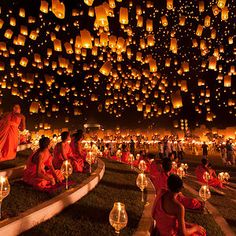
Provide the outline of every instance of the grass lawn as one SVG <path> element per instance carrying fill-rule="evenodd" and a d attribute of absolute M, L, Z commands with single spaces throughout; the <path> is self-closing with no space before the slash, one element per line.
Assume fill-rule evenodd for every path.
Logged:
<path fill-rule="evenodd" d="M 143 211 L 143 205 L 141 202 L 141 192 L 136 186 L 136 182 L 137 172 L 131 171 L 129 166 L 109 160 L 104 159 L 106 166 L 106 170 L 103 178 L 97 187 L 91 192 L 79 201 L 67 208 L 58 215 L 47 221 L 22 234 L 23 235 L 32 235 L 37 236 L 42 235 L 47 236 L 56 235 L 54 236 L 63 235 L 69 235 L 94 236 L 99 235 L 106 236 L 115 235 L 114 230 L 109 223 L 109 212 L 111 211 L 114 202 L 119 201 L 125 203 L 128 216 L 128 224 L 126 228 L 122 230 L 121 235 L 132 235 L 137 227 Z"/>
<path fill-rule="evenodd" d="M 25 211 L 43 202 L 48 200 L 66 190 L 62 189 L 58 191 L 51 193 L 44 192 L 33 189 L 31 186 L 27 185 L 21 180 L 18 181 L 14 181 L 10 182 L 11 187 L 10 194 L 3 200 L 2 207 L 2 219 L 16 216 Z M 87 178 L 88 178 L 89 174 L 87 173 L 73 173 L 69 180 L 72 180 L 77 183 L 73 185 L 75 186 L 78 183 L 80 183 Z M 97 165 L 94 165 L 92 169 L 93 171 L 95 170 Z"/>
<path fill-rule="evenodd" d="M 27 149 L 19 152 L 17 152 L 17 157 L 15 159 L 7 161 L 1 162 L 0 163 L 0 170 L 2 170 L 15 167 L 18 166 L 26 164 L 26 162 L 29 156 L 32 152 L 32 150 L 31 149 Z"/>

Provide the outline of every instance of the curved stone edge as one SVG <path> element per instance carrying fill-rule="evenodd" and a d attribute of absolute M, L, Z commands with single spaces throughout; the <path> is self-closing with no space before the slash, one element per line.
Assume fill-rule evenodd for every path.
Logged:
<path fill-rule="evenodd" d="M 205 206 L 208 211 L 213 217 L 215 221 L 219 226 L 224 234 L 228 236 L 235 236 L 235 234 L 232 230 L 227 222 L 215 207 L 208 201 L 207 201 Z M 184 186 L 188 191 L 196 196 L 198 196 L 198 192 L 187 184 L 185 183 L 184 182 Z"/>
<path fill-rule="evenodd" d="M 102 179 L 105 172 L 105 165 L 103 161 L 99 159 L 98 161 L 98 165 L 97 169 L 93 172 L 91 176 L 89 177 L 76 187 L 69 190 L 61 194 L 26 211 L 20 214 L 19 216 L 7 219 L 0 223 L 0 235 L 14 236 L 32 228 L 37 225 L 51 218 L 61 212 L 65 208 L 70 205 L 74 203 L 83 197 L 96 187 L 96 186 L 100 181 Z"/>
<path fill-rule="evenodd" d="M 134 236 L 147 236 L 151 235 L 154 227 L 154 221 L 152 217 L 152 212 L 154 201 L 156 196 L 156 192 L 154 187 L 149 177 L 148 179 L 147 194 L 147 198 L 146 200 L 148 204 L 147 203 L 144 207 L 144 210 L 140 220 L 139 223 L 138 227 L 133 235 Z"/>

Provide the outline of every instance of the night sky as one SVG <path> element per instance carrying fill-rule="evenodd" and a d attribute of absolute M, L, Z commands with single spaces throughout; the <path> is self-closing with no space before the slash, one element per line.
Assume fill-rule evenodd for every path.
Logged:
<path fill-rule="evenodd" d="M 81 127 L 84 122 L 97 122 L 108 128 L 120 126 L 124 128 L 149 127 L 173 127 L 173 121 L 187 119 L 191 128 L 203 123 L 210 127 L 215 126 L 221 128 L 235 125 L 235 80 L 236 68 L 234 72 L 232 66 L 236 67 L 235 59 L 236 4 L 235 0 L 225 1 L 229 11 L 229 18 L 225 21 L 221 21 L 221 13 L 214 16 L 212 7 L 218 1 L 205 1 L 205 11 L 200 13 L 197 1 L 174 1 L 174 10 L 166 10 L 166 1 L 152 1 L 154 6 L 148 6 L 145 1 L 130 1 L 116 2 L 116 6 L 113 10 L 115 17 L 108 17 L 109 25 L 109 31 L 94 28 L 95 17 L 88 16 L 89 7 L 82 1 L 74 0 L 64 1 L 66 12 L 64 20 L 58 19 L 50 10 L 47 14 L 40 12 L 40 1 L 15 0 L 11 1 L 3 0 L 0 2 L 1 10 L 0 19 L 5 22 L 0 30 L 0 42 L 5 42 L 8 54 L 0 49 L 0 62 L 4 64 L 4 70 L 0 70 L 0 83 L 6 82 L 6 88 L 0 86 L 0 93 L 2 97 L 2 108 L 5 112 L 16 102 L 22 106 L 23 113 L 27 116 L 27 123 L 31 129 L 40 122 L 50 123 L 57 127 L 69 126 L 73 128 Z M 86 49 L 86 55 L 83 56 L 83 47 L 76 51 L 74 45 L 75 39 L 83 29 L 87 29 L 94 39 L 99 38 L 100 33 L 104 32 L 114 36 L 121 37 L 126 40 L 121 52 L 112 50 L 109 46 L 98 45 L 98 52 L 96 56 L 92 55 L 91 49 Z M 123 28 L 119 22 L 119 11 L 121 7 L 126 7 L 129 11 L 129 23 Z M 27 26 L 28 32 L 25 36 L 25 46 L 14 45 L 14 37 L 22 35 L 21 26 Z M 176 91 L 181 91 L 183 107 L 174 109 L 171 98 Z M 112 71 L 108 77 L 98 71 L 107 60 L 112 62 Z M 196 36 L 196 30 L 199 24 L 204 25 L 205 16 L 211 16 L 211 22 L 209 27 L 205 26 L 201 36 Z M 148 34 L 155 36 L 155 42 L 153 46 L 140 47 L 140 39 L 147 39 Z M 29 114 L 30 103 L 35 101 L 41 104 L 38 114 Z M 139 102 L 151 106 L 151 111 L 146 114 L 137 111 L 137 106 Z M 62 43 L 62 51 L 55 51 L 52 39 L 52 32 Z M 150 72 L 147 58 L 149 54 L 156 61 L 157 71 Z M 217 65 L 215 70 L 208 69 L 208 61 L 214 54 L 217 58 Z M 143 27 L 137 27 L 137 7 L 142 8 Z M 170 38 L 176 38 L 178 43 L 178 51 L 174 54 L 170 49 Z M 144 24 L 147 19 L 153 19 L 153 30 L 148 33 Z M 67 53 L 64 46 L 64 42 L 70 42 L 73 49 L 72 55 Z M 59 65 L 59 58 L 67 59 L 70 70 Z M 231 75 L 231 86 L 227 87 L 222 79 L 226 75 Z M 189 72 L 180 72 L 183 62 L 189 62 Z M 29 35 L 32 30 L 38 31 L 38 36 L 36 40 L 29 39 Z M 4 36 L 6 29 L 12 29 L 13 35 L 10 40 Z M 179 26 L 179 16 L 186 16 L 185 26 Z M 19 64 L 22 57 L 26 57 L 29 61 L 26 67 Z M 48 85 L 45 80 L 45 75 L 53 76 L 53 83 Z M 160 21 L 164 15 L 168 20 L 168 26 L 164 27 Z M 210 122 L 206 120 L 207 113 L 214 114 L 215 118 Z M 183 91 L 181 87 L 181 81 L 185 81 L 187 85 L 187 91 Z M 142 62 L 136 59 L 136 52 L 142 52 Z M 67 91 L 65 97 L 60 95 L 60 89 L 65 87 Z M 19 8 L 25 9 L 25 17 L 19 16 Z M 16 26 L 10 25 L 10 17 L 14 17 L 16 21 Z M 206 49 L 200 51 L 200 45 L 205 39 Z M 16 96 L 12 96 L 12 87 L 16 87 L 18 91 Z M 92 7 L 99 6 L 105 1 L 95 1 Z M 35 62 L 35 54 L 40 55 L 41 62 Z M 29 23 L 28 16 L 35 17 L 35 22 Z M 192 47 L 192 40 L 197 40 L 198 47 Z M 216 30 L 216 38 L 211 38 L 212 30 Z M 52 112 L 52 105 L 58 106 L 58 111 Z M 33 75 L 33 82 L 27 82 L 27 78 Z M 73 8 L 77 10 L 78 14 L 72 17 Z M 79 110 L 80 115 L 74 116 L 75 109 Z M 105 105 L 109 98 L 112 102 L 109 106 Z M 122 55 L 122 61 L 117 61 L 118 55 Z M 48 49 L 52 49 L 52 55 L 48 56 Z M 11 67 L 11 59 L 15 60 L 15 65 Z M 90 101 L 93 94 L 97 101 Z M 229 37 L 233 37 L 233 43 L 229 43 Z M 170 67 L 165 65 L 170 58 Z M 65 123 L 65 117 L 69 117 L 69 122 Z M 94 81 L 94 76 L 98 76 L 98 81 Z M 131 57 L 126 53 L 131 50 Z M 53 69 L 53 61 L 57 66 Z M 47 1 L 50 7 L 52 1 Z M 229 106 L 229 100 L 234 102 Z M 198 81 L 203 81 L 201 86 Z M 210 96 L 206 95 L 209 90 Z M 158 97 L 154 96 L 157 91 Z"/>

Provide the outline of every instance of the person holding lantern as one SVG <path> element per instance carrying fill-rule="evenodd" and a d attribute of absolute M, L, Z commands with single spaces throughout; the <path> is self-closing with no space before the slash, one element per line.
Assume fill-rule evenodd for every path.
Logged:
<path fill-rule="evenodd" d="M 19 104 L 15 104 L 13 107 L 13 111 L 4 115 L 2 119 L 0 121 L 0 162 L 10 160 L 15 158 L 16 156 L 17 149 L 19 138 L 19 130 L 23 131 L 24 129 L 25 131 L 25 117 L 21 112 L 21 108 Z"/>
<path fill-rule="evenodd" d="M 208 163 L 207 159 L 203 158 L 201 161 L 201 164 L 200 164 L 196 167 L 195 172 L 197 178 L 199 182 L 207 184 L 210 186 L 215 187 L 223 188 L 223 183 L 217 177 L 215 172 L 210 165 L 210 169 L 208 166 L 209 166 L 209 161 Z M 207 172 L 209 175 L 209 179 L 207 180 L 204 178 L 204 174 Z"/>
<path fill-rule="evenodd" d="M 183 185 L 182 179 L 177 175 L 170 175 L 167 180 L 168 189 L 162 190 L 156 199 L 153 208 L 152 216 L 156 222 L 155 234 L 163 236 L 171 236 L 169 235 L 175 236 L 179 235 L 192 236 L 206 236 L 206 231 L 203 227 L 196 224 L 189 223 L 185 222 L 185 207 L 179 202 L 178 197 L 180 192 Z"/>
<path fill-rule="evenodd" d="M 72 150 L 70 144 L 70 140 L 71 140 L 69 132 L 66 131 L 61 133 L 61 142 L 56 144 L 55 148 L 54 149 L 54 153 L 53 164 L 56 169 L 60 169 L 62 165 L 65 160 L 70 160 L 71 163 L 73 167 L 74 172 L 82 172 L 83 170 L 83 160 L 74 158 Z"/>
<path fill-rule="evenodd" d="M 62 182 L 64 178 L 60 170 L 55 170 L 52 163 L 52 156 L 49 150 L 50 150 L 51 142 L 49 138 L 48 137 L 44 137 L 39 140 L 39 149 L 30 156 L 28 160 L 26 168 L 24 171 L 23 178 L 24 182 L 40 190 L 44 190 L 52 188 L 57 182 L 60 183 Z"/>
<path fill-rule="evenodd" d="M 167 184 L 167 180 L 170 175 L 173 174 L 172 169 L 172 161 L 168 158 L 164 158 L 162 164 L 161 170 L 159 171 L 157 175 L 153 176 L 152 174 L 151 179 L 153 183 L 157 193 L 157 196 L 160 195 L 160 194 L 163 189 L 166 190 L 168 189 Z M 203 203 L 195 198 L 185 197 L 180 191 L 177 197 L 178 200 L 185 208 L 193 210 L 199 210 L 203 209 Z"/>

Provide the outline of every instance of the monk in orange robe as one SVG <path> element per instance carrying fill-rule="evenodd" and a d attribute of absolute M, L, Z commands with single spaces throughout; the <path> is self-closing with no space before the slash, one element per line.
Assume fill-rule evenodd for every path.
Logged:
<path fill-rule="evenodd" d="M 54 149 L 54 153 L 53 164 L 56 169 L 60 169 L 62 165 L 65 160 L 69 160 L 71 162 L 73 169 L 74 172 L 82 172 L 83 170 L 83 160 L 81 159 L 76 159 L 73 155 L 73 153 L 71 147 L 69 143 L 71 139 L 70 137 L 70 133 L 66 131 L 61 133 L 61 138 L 62 142 L 56 144 L 55 148 Z"/>
<path fill-rule="evenodd" d="M 39 149 L 29 157 L 26 168 L 24 171 L 23 177 L 23 181 L 39 190 L 46 190 L 52 188 L 57 182 L 60 183 L 62 182 L 64 178 L 60 170 L 55 170 L 52 163 L 52 157 L 49 150 L 50 148 L 50 139 L 46 137 L 44 137 L 40 139 L 39 144 Z"/>
<path fill-rule="evenodd" d="M 163 160 L 161 172 L 160 170 L 155 178 L 151 178 L 152 181 L 155 187 L 158 196 L 159 195 L 163 189 L 166 190 L 168 189 L 167 185 L 167 181 L 168 177 L 172 174 L 172 163 L 170 159 L 168 158 L 164 158 Z M 203 209 L 203 203 L 195 198 L 186 197 L 180 192 L 177 197 L 178 201 L 182 204 L 183 204 L 185 208 L 193 210 L 196 210 Z"/>
<path fill-rule="evenodd" d="M 215 187 L 224 188 L 222 181 L 219 180 L 216 175 L 213 169 L 212 168 L 208 168 L 209 162 L 204 158 L 201 160 L 201 164 L 196 167 L 195 172 L 197 178 L 199 182 L 206 184 L 208 184 L 210 186 Z M 203 177 L 205 172 L 208 172 L 210 176 L 210 178 L 207 182 Z"/>
<path fill-rule="evenodd" d="M 156 222 L 155 235 L 168 236 L 188 235 L 191 236 L 206 236 L 206 230 L 202 227 L 198 225 L 185 222 L 185 210 L 184 206 L 180 203 L 178 199 L 179 193 L 183 185 L 183 183 L 180 177 L 176 175 L 170 175 L 167 180 L 168 190 L 162 190 L 156 199 L 153 208 L 152 216 Z"/>
<path fill-rule="evenodd" d="M 13 106 L 13 111 L 9 113 L 4 115 L 4 116 L 0 121 L 0 162 L 13 159 L 16 157 L 17 148 L 19 140 L 19 128 L 22 132 L 25 128 L 25 119 L 24 115 L 21 114 L 21 110 L 20 106 L 17 104 Z"/>
<path fill-rule="evenodd" d="M 82 172 L 84 167 L 84 163 L 86 160 L 86 156 L 87 154 L 85 150 L 83 149 L 82 144 L 83 135 L 82 131 L 78 131 L 78 132 L 74 134 L 71 140 L 71 142 L 70 144 L 73 156 L 73 159 L 77 161 L 78 165 L 77 164 L 75 172 Z"/>
<path fill-rule="evenodd" d="M 146 167 L 145 173 L 146 172 L 150 172 L 150 164 L 149 159 L 150 155 L 149 153 L 147 157 L 147 155 L 144 151 L 140 151 L 140 155 L 139 159 L 138 159 L 134 161 L 133 162 L 133 166 L 137 168 L 139 167 L 139 163 L 142 161 L 145 161 Z"/>

